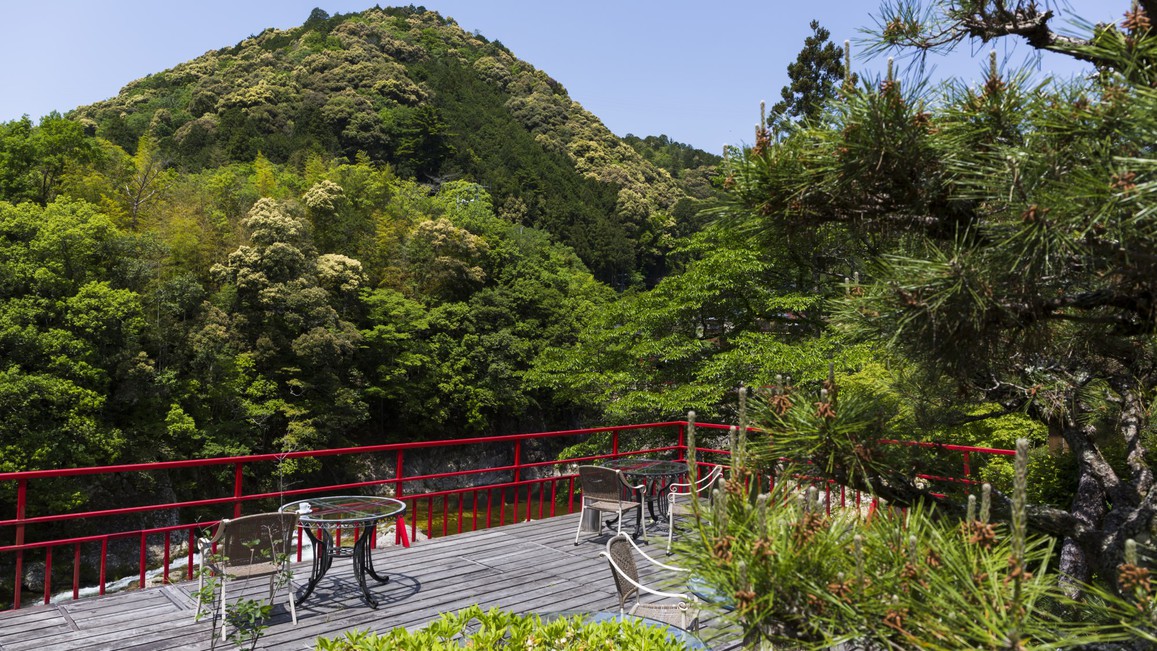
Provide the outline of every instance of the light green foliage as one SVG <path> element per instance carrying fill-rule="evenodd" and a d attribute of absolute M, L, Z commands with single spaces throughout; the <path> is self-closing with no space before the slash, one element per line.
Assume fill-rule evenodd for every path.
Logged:
<path fill-rule="evenodd" d="M 142 219 L 148 217 L 150 208 L 161 199 L 161 195 L 174 180 L 175 174 L 172 170 L 166 168 L 166 163 L 153 138 L 144 134 L 138 141 L 136 151 L 124 169 L 123 176 L 119 181 L 119 188 L 129 228 L 136 229 Z"/>
<path fill-rule="evenodd" d="M 116 98 L 78 109 L 76 117 L 103 138 L 136 155 L 154 145 L 166 163 L 182 169 L 205 170 L 226 163 L 258 163 L 257 194 L 283 200 L 301 194 L 307 187 L 286 187 L 267 164 L 296 166 L 303 157 L 318 155 L 389 166 L 403 176 L 435 185 L 445 178 L 469 178 L 485 185 L 501 202 L 516 201 L 526 208 L 526 223 L 543 228 L 574 248 L 602 280 L 627 285 L 660 275 L 672 235 L 680 229 L 671 214 L 685 193 L 667 172 L 647 162 L 571 99 L 557 81 L 512 56 L 502 45 L 465 32 L 452 21 L 418 7 L 374 9 L 357 14 L 337 15 L 288 30 L 268 30 L 243 42 L 129 84 Z M 350 231 L 318 229 L 317 243 L 320 249 L 359 258 L 371 268 L 371 248 L 363 245 L 368 212 L 338 210 L 337 220 L 357 226 Z M 13 162 L 22 171 L 37 158 L 22 153 L 32 125 L 13 123 Z M 332 178 L 351 197 L 359 197 L 358 190 Z M 136 212 L 129 201 L 128 219 L 135 224 Z"/>
<path fill-rule="evenodd" d="M 524 384 L 523 375 L 540 349 L 569 340 L 592 307 L 606 300 L 607 289 L 597 284 L 572 254 L 536 230 L 511 224 L 493 214 L 489 195 L 477 185 L 457 182 L 445 184 L 434 198 L 411 197 L 401 192 L 393 196 L 430 216 L 404 235 L 403 246 L 413 257 L 399 262 L 402 291 L 380 288 L 367 294 L 368 328 L 363 331 L 367 345 L 364 368 L 374 384 L 370 393 L 403 422 L 430 422 L 459 431 L 477 432 L 501 418 L 517 418 L 532 408 L 532 388 Z"/>
<path fill-rule="evenodd" d="M 626 649 L 656 651 L 676 651 L 687 647 L 668 635 L 664 629 L 650 626 L 640 621 L 608 622 L 585 622 L 581 616 L 558 618 L 545 622 L 537 615 L 519 615 L 495 609 L 484 611 L 477 606 L 455 613 L 447 613 L 422 628 L 412 631 L 397 627 L 382 635 L 356 630 L 338 638 L 318 638 L 317 651 L 450 651 L 466 647 L 484 649 L 517 649 L 529 651 Z"/>
<path fill-rule="evenodd" d="M 69 166 L 86 162 L 92 154 L 93 144 L 84 134 L 84 127 L 76 121 L 64 118 L 59 113 L 53 112 L 42 118 L 36 127 L 27 117 L 0 125 L 0 199 L 13 202 L 32 201 L 45 205 L 57 196 L 63 178 Z"/>
<path fill-rule="evenodd" d="M 120 427 L 127 424 L 118 418 L 119 402 L 109 402 L 109 388 L 115 382 L 128 391 L 150 382 L 150 362 L 142 349 L 144 323 L 140 295 L 131 289 L 113 287 L 126 281 L 115 272 L 121 263 L 118 257 L 130 249 L 110 222 L 87 205 L 58 201 L 43 209 L 28 203 L 17 207 L 0 203 L 0 306 L 0 397 L 10 415 L 0 427 L 5 430 L 4 464 L 11 470 L 90 463 L 118 458 L 126 442 Z"/>
<path fill-rule="evenodd" d="M 485 272 L 478 263 L 487 250 L 485 241 L 466 230 L 455 226 L 446 218 L 421 222 L 410 236 L 406 249 L 406 263 L 416 290 L 432 297 L 452 297 L 467 295 L 480 286 L 486 280 Z"/>
<path fill-rule="evenodd" d="M 1046 430 L 1074 456 L 1051 458 L 1038 444 L 1035 496 L 1064 508 L 1041 507 L 1028 515 L 1032 526 L 1067 540 L 1063 571 L 1078 577 L 1111 576 L 1121 561 L 1128 525 L 1152 521 L 1157 513 L 1145 498 L 1154 468 L 1148 401 L 1154 390 L 1154 313 L 1144 299 L 1157 275 L 1147 251 L 1153 248 L 1152 138 L 1157 97 L 1152 91 L 1156 41 L 1144 8 L 1134 8 L 1120 25 L 1084 26 L 1085 33 L 1054 40 L 1049 13 L 1030 3 L 976 2 L 961 3 L 886 2 L 881 10 L 879 50 L 905 45 L 917 54 L 957 44 L 968 35 L 1027 37 L 1029 44 L 1096 61 L 1099 73 L 1081 81 L 1032 83 L 1027 72 L 1001 69 L 994 57 L 980 84 L 931 86 L 894 75 L 845 88 L 829 112 L 831 121 L 793 132 L 780 143 L 764 135 L 750 150 L 736 150 L 725 171 L 737 214 L 749 215 L 748 226 L 768 241 L 781 237 L 871 243 L 858 251 L 857 277 L 849 273 L 846 295 L 828 305 L 837 330 L 854 341 L 883 342 L 909 371 L 918 432 L 904 438 L 940 433 L 973 419 L 981 405 L 997 405 L 993 415 L 1019 413 L 1038 424 L 1024 433 L 1040 438 Z M 876 487 L 902 502 L 923 491 L 908 480 L 883 475 Z M 1018 425 L 1007 419 L 964 434 L 978 442 Z M 993 462 L 980 475 L 1006 482 L 1008 466 Z M 1089 489 L 1076 500 L 1067 499 L 1076 482 Z M 1034 23 L 1032 36 L 1009 25 Z M 845 470 L 860 462 L 846 458 Z"/>
<path fill-rule="evenodd" d="M 278 439 L 283 450 L 320 446 L 339 437 L 346 428 L 363 420 L 365 407 L 346 385 L 349 371 L 360 336 L 353 324 L 341 318 L 336 308 L 360 285 L 360 266 L 354 261 L 330 256 L 319 258 L 313 247 L 304 221 L 289 215 L 271 199 L 261 199 L 243 221 L 250 243 L 231 253 L 226 264 L 214 266 L 213 273 L 229 290 L 220 296 L 232 315 L 228 327 L 234 346 L 252 354 L 253 367 L 244 394 L 264 436 Z M 328 285 L 335 293 L 326 290 L 321 283 Z"/>
<path fill-rule="evenodd" d="M 869 347 L 847 346 L 836 334 L 825 330 L 823 316 L 824 295 L 785 288 L 795 270 L 788 265 L 780 265 L 746 243 L 721 236 L 715 230 L 681 250 L 688 259 L 680 273 L 670 275 L 649 292 L 629 293 L 592 314 L 575 345 L 546 351 L 531 375 L 533 381 L 581 404 L 595 406 L 613 421 L 677 418 L 694 408 L 706 419 L 726 417 L 728 389 L 742 383 L 757 386 L 771 383 L 777 375 L 789 375 L 801 381 L 817 381 L 823 378 L 830 361 L 843 368 L 853 368 L 870 358 Z"/>
<path fill-rule="evenodd" d="M 844 642 L 868 648 L 937 649 L 1049 649 L 1136 640 L 1134 626 L 1148 627 L 1149 593 L 1134 598 L 1075 601 L 1066 596 L 1060 576 L 1051 566 L 1055 548 L 1047 537 L 1029 536 L 983 518 L 958 522 L 919 504 L 904 511 L 883 508 L 866 520 L 858 509 L 833 509 L 829 515 L 812 490 L 806 497 L 793 475 L 807 468 L 795 465 L 780 474 L 773 492 L 753 498 L 744 484 L 742 470 L 699 513 L 697 532 L 677 545 L 685 565 L 705 581 L 729 609 L 722 614 L 741 626 L 750 645 L 762 640 L 792 648 L 826 649 Z"/>

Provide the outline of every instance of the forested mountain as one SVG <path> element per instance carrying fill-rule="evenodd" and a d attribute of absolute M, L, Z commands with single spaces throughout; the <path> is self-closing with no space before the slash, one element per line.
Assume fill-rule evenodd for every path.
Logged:
<path fill-rule="evenodd" d="M 464 32 L 451 20 L 417 7 L 332 16 L 316 9 L 303 26 L 285 31 L 270 29 L 235 46 L 218 50 L 127 85 L 117 97 L 77 110 L 74 117 L 131 154 L 142 136 L 150 136 L 166 163 L 192 172 L 236 162 L 252 162 L 260 154 L 273 163 L 300 167 L 311 154 L 352 159 L 361 151 L 374 163 L 388 163 L 401 175 L 435 185 L 449 179 L 469 179 L 482 185 L 494 199 L 498 214 L 510 220 L 548 230 L 575 251 L 600 279 L 624 285 L 662 273 L 662 259 L 675 226 L 671 211 L 685 194 L 672 178 L 680 168 L 657 169 L 568 96 L 560 83 L 516 57 L 499 42 Z M 702 153 L 695 167 L 714 157 Z"/>
<path fill-rule="evenodd" d="M 71 112 L 0 124 L 0 411 L 0 471 L 129 462 L 534 430 L 596 423 L 603 415 L 526 375 L 544 350 L 572 346 L 591 317 L 621 291 L 660 283 L 676 239 L 699 230 L 698 209 L 715 194 L 711 164 L 719 158 L 660 137 L 649 152 L 680 152 L 654 160 L 613 135 L 556 82 L 494 41 L 464 32 L 450 19 L 411 6 L 330 17 L 317 9 L 301 28 L 270 31 L 129 84 L 115 97 Z M 65 486 L 52 500 L 84 500 Z"/>

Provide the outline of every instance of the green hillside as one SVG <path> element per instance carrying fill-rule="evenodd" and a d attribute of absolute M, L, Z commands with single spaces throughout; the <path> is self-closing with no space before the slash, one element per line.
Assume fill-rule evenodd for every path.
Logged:
<path fill-rule="evenodd" d="M 279 451 L 570 427 L 598 422 L 603 413 L 529 373 L 546 350 L 571 347 L 596 313 L 616 298 L 662 282 L 677 239 L 699 230 L 698 209 L 714 197 L 715 157 L 661 137 L 623 141 L 569 97 L 562 86 L 494 41 L 464 32 L 453 21 L 419 8 L 377 9 L 332 18 L 317 10 L 301 28 L 270 31 L 129 84 L 116 97 L 67 113 L 0 123 L 0 409 L 13 416 L 0 421 L 0 471 Z M 44 499 L 67 506 L 86 502 L 86 488 L 65 486 Z M 299 467 L 290 471 L 303 478 L 321 468 Z"/>
<path fill-rule="evenodd" d="M 271 29 L 249 39 L 131 83 L 115 98 L 76 110 L 74 117 L 95 129 L 95 134 L 133 153 L 141 136 L 151 136 L 163 158 L 178 169 L 194 172 L 231 163 L 253 162 L 260 153 L 272 163 L 300 167 L 308 155 L 352 159 L 361 153 L 374 163 L 388 163 L 399 175 L 435 185 L 447 179 L 468 179 L 486 188 L 503 218 L 545 229 L 574 249 L 599 279 L 624 285 L 662 273 L 661 259 L 676 228 L 672 210 L 687 194 L 667 170 L 659 169 L 605 128 L 599 120 L 570 98 L 560 83 L 511 54 L 501 43 L 462 31 L 451 19 L 412 7 L 333 16 L 316 9 L 303 26 L 285 31 Z"/>

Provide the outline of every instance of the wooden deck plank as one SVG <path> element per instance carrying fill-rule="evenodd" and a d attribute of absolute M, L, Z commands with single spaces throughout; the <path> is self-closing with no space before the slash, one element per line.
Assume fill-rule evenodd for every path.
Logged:
<path fill-rule="evenodd" d="M 616 610 L 617 599 L 606 562 L 598 556 L 610 535 L 584 536 L 578 546 L 573 543 L 579 516 L 573 514 L 420 541 L 407 548 L 384 546 L 374 552 L 374 566 L 392 579 L 386 585 L 371 584 L 371 592 L 381 605 L 374 611 L 361 600 L 349 560 L 339 558 L 308 600 L 297 609 L 299 625 L 292 625 L 283 589 L 276 591 L 274 612 L 257 648 L 311 651 L 319 636 L 333 637 L 355 629 L 383 632 L 396 627 L 418 628 L 441 614 L 477 604 L 484 608 L 499 607 L 521 613 Z M 0 651 L 101 651 L 105 650 L 162 651 L 209 649 L 212 633 L 208 617 L 193 624 L 195 580 L 160 587 L 0 613 Z M 705 612 L 703 637 L 716 649 L 739 649 L 738 633 Z M 269 582 L 258 579 L 247 582 L 230 582 L 230 600 L 239 597 L 265 599 Z M 654 528 L 647 552 L 659 559 L 664 559 L 666 530 Z M 294 564 L 294 585 L 300 587 L 311 572 L 309 563 Z"/>

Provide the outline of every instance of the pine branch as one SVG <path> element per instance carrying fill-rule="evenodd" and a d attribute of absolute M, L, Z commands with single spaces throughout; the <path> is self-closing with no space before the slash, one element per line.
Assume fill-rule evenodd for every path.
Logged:
<path fill-rule="evenodd" d="M 1077 50 L 1082 47 L 1090 45 L 1089 41 L 1059 34 L 1051 29 L 1047 23 L 1055 16 L 1051 10 L 1039 12 L 1034 3 L 1027 6 L 1021 6 L 1013 10 L 999 10 L 991 13 L 980 11 L 961 16 L 960 25 L 968 36 L 979 39 L 986 43 L 994 39 L 1007 36 L 1018 36 L 1024 38 L 1027 43 L 1034 48 L 1062 53 L 1077 59 L 1097 63 L 1105 63 L 1105 61 Z M 1157 0 L 1149 0 L 1156 4 Z"/>
<path fill-rule="evenodd" d="M 1030 302 L 1002 302 L 1000 307 L 1012 320 L 1021 325 L 1027 325 L 1044 319 L 1075 321 L 1116 325 L 1132 330 L 1141 327 L 1147 331 L 1152 329 L 1152 309 L 1150 297 L 1145 294 L 1131 293 L 1122 293 L 1106 289 L 1102 289 Z M 1139 320 L 1120 317 L 1086 316 L 1075 315 L 1065 311 L 1070 310 L 1093 311 L 1106 308 L 1111 308 L 1124 311 L 1139 318 Z"/>
<path fill-rule="evenodd" d="M 1130 489 L 1134 495 L 1146 495 L 1152 491 L 1155 483 L 1154 473 L 1146 458 L 1147 450 L 1142 440 L 1142 432 L 1144 428 L 1145 408 L 1140 398 L 1132 388 L 1116 377 L 1111 383 L 1114 389 L 1122 398 L 1121 416 L 1118 423 L 1118 429 L 1125 441 L 1126 447 L 1126 460 L 1131 472 Z"/>
<path fill-rule="evenodd" d="M 1111 466 L 1104 458 L 1095 442 L 1097 431 L 1095 426 L 1089 424 L 1081 426 L 1070 420 L 1064 428 L 1063 433 L 1066 441 L 1075 454 L 1082 473 L 1090 473 L 1100 485 L 1106 497 L 1115 504 L 1125 505 L 1136 500 L 1130 498 L 1128 492 Z"/>
<path fill-rule="evenodd" d="M 838 483 L 859 490 L 869 492 L 885 500 L 892 506 L 910 507 L 922 502 L 936 504 L 938 511 L 963 519 L 966 514 L 966 506 L 961 502 L 934 493 L 931 489 L 918 486 L 911 478 L 897 475 L 864 477 L 860 480 L 837 469 L 833 477 Z M 1045 505 L 1029 505 L 1026 510 L 1028 526 L 1036 531 L 1062 538 L 1071 537 L 1085 543 L 1098 539 L 1099 532 L 1077 519 L 1067 510 Z M 1012 507 L 1011 499 L 994 490 L 993 512 L 998 518 L 1009 519 Z"/>

